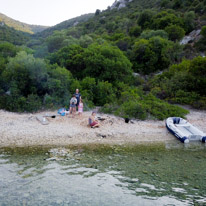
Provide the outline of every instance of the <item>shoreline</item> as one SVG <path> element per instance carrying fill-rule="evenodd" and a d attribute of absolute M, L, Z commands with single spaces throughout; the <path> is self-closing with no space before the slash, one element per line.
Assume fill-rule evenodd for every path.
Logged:
<path fill-rule="evenodd" d="M 46 117 L 50 124 L 46 125 L 42 125 L 36 118 L 37 116 L 52 115 L 57 115 L 57 111 L 46 111 L 32 114 L 28 113 L 24 114 L 14 113 L 0 110 L 0 147 L 21 147 L 44 146 L 48 147 L 53 146 L 65 146 L 94 144 L 117 145 L 161 143 L 166 143 L 172 141 L 178 141 L 173 135 L 169 133 L 165 126 L 165 121 L 151 120 L 146 120 L 142 121 L 134 120 L 133 123 L 126 124 L 122 118 L 111 115 L 97 113 L 97 117 L 99 116 L 106 119 L 104 121 L 100 121 L 101 127 L 93 129 L 87 126 L 88 124 L 88 118 L 91 112 L 84 112 L 82 118 L 77 117 L 73 118 L 66 116 L 56 116 L 56 118 Z M 206 111 L 204 111 L 189 109 L 190 113 L 186 116 L 189 122 L 196 126 L 201 130 L 206 133 Z"/>

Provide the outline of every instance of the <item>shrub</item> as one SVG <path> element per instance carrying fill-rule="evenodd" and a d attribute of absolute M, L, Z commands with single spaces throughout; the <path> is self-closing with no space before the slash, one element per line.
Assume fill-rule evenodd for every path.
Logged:
<path fill-rule="evenodd" d="M 167 26 L 165 29 L 165 30 L 168 34 L 169 35 L 169 39 L 173 41 L 178 41 L 182 39 L 184 37 L 185 33 L 184 29 L 181 27 L 177 25 L 169 25 L 171 26 Z"/>
<path fill-rule="evenodd" d="M 146 110 L 144 106 L 144 104 L 140 103 L 142 102 L 132 101 L 130 101 L 132 100 L 124 102 L 121 106 L 120 104 L 120 107 L 113 113 L 116 115 L 120 116 L 124 118 L 134 118 L 142 120 L 145 120 L 147 118 L 147 114 Z"/>
<path fill-rule="evenodd" d="M 94 101 L 95 105 L 100 106 L 102 106 L 107 103 L 113 102 L 115 99 L 115 95 L 113 89 L 112 84 L 106 81 L 107 82 L 100 81 L 97 83 L 96 90 L 94 97 Z"/>
<path fill-rule="evenodd" d="M 136 42 L 135 43 L 133 47 L 132 59 L 133 61 L 133 68 L 135 72 L 140 72 L 144 74 L 148 74 L 161 70 L 166 69 L 169 65 L 171 61 L 171 59 L 169 55 L 170 54 L 169 50 L 170 51 L 174 45 L 172 42 L 167 40 L 160 37 L 153 37 L 148 40 L 144 39 L 141 39 Z"/>
<path fill-rule="evenodd" d="M 146 30 L 142 32 L 140 36 L 140 39 L 149 39 L 153 37 L 158 36 L 165 39 L 168 39 L 168 33 L 166 31 L 162 30 Z"/>
<path fill-rule="evenodd" d="M 141 27 L 137 25 L 138 26 L 135 26 L 131 28 L 130 28 L 129 32 L 130 36 L 138 37 L 141 33 Z"/>

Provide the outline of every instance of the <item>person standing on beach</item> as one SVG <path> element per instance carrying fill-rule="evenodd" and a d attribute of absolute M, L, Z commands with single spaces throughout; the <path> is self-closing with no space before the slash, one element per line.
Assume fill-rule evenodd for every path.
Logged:
<path fill-rule="evenodd" d="M 78 114 L 81 118 L 83 111 L 83 102 L 81 98 L 78 106 Z"/>
<path fill-rule="evenodd" d="M 78 110 L 79 103 L 81 99 L 81 94 L 79 93 L 79 89 L 76 89 L 76 91 L 75 96 L 77 100 L 77 103 L 76 106 Z"/>
<path fill-rule="evenodd" d="M 71 99 L 70 102 L 70 115 L 71 113 L 74 118 L 76 112 L 76 108 L 77 100 L 75 94 L 74 94 Z"/>

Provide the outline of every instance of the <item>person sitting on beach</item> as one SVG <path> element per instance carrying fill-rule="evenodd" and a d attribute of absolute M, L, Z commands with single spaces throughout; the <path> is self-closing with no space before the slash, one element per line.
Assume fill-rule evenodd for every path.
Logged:
<path fill-rule="evenodd" d="M 75 94 L 74 94 L 71 99 L 70 102 L 70 112 L 74 118 L 76 112 L 76 108 L 77 100 Z"/>
<path fill-rule="evenodd" d="M 81 98 L 78 106 L 78 115 L 81 116 L 82 116 L 83 110 L 83 102 Z"/>
<path fill-rule="evenodd" d="M 96 118 L 96 113 L 94 112 L 92 112 L 92 114 L 89 118 L 89 124 L 91 127 L 92 128 L 99 127 L 100 125 L 96 119 L 95 116 Z"/>

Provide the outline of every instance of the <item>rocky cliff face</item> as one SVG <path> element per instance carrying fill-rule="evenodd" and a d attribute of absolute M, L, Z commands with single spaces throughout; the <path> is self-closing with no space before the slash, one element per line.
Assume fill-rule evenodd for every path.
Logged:
<path fill-rule="evenodd" d="M 116 9 L 114 8 L 119 9 L 126 7 L 127 3 L 134 1 L 132 0 L 115 0 L 115 1 L 110 8 L 111 9 Z"/>

